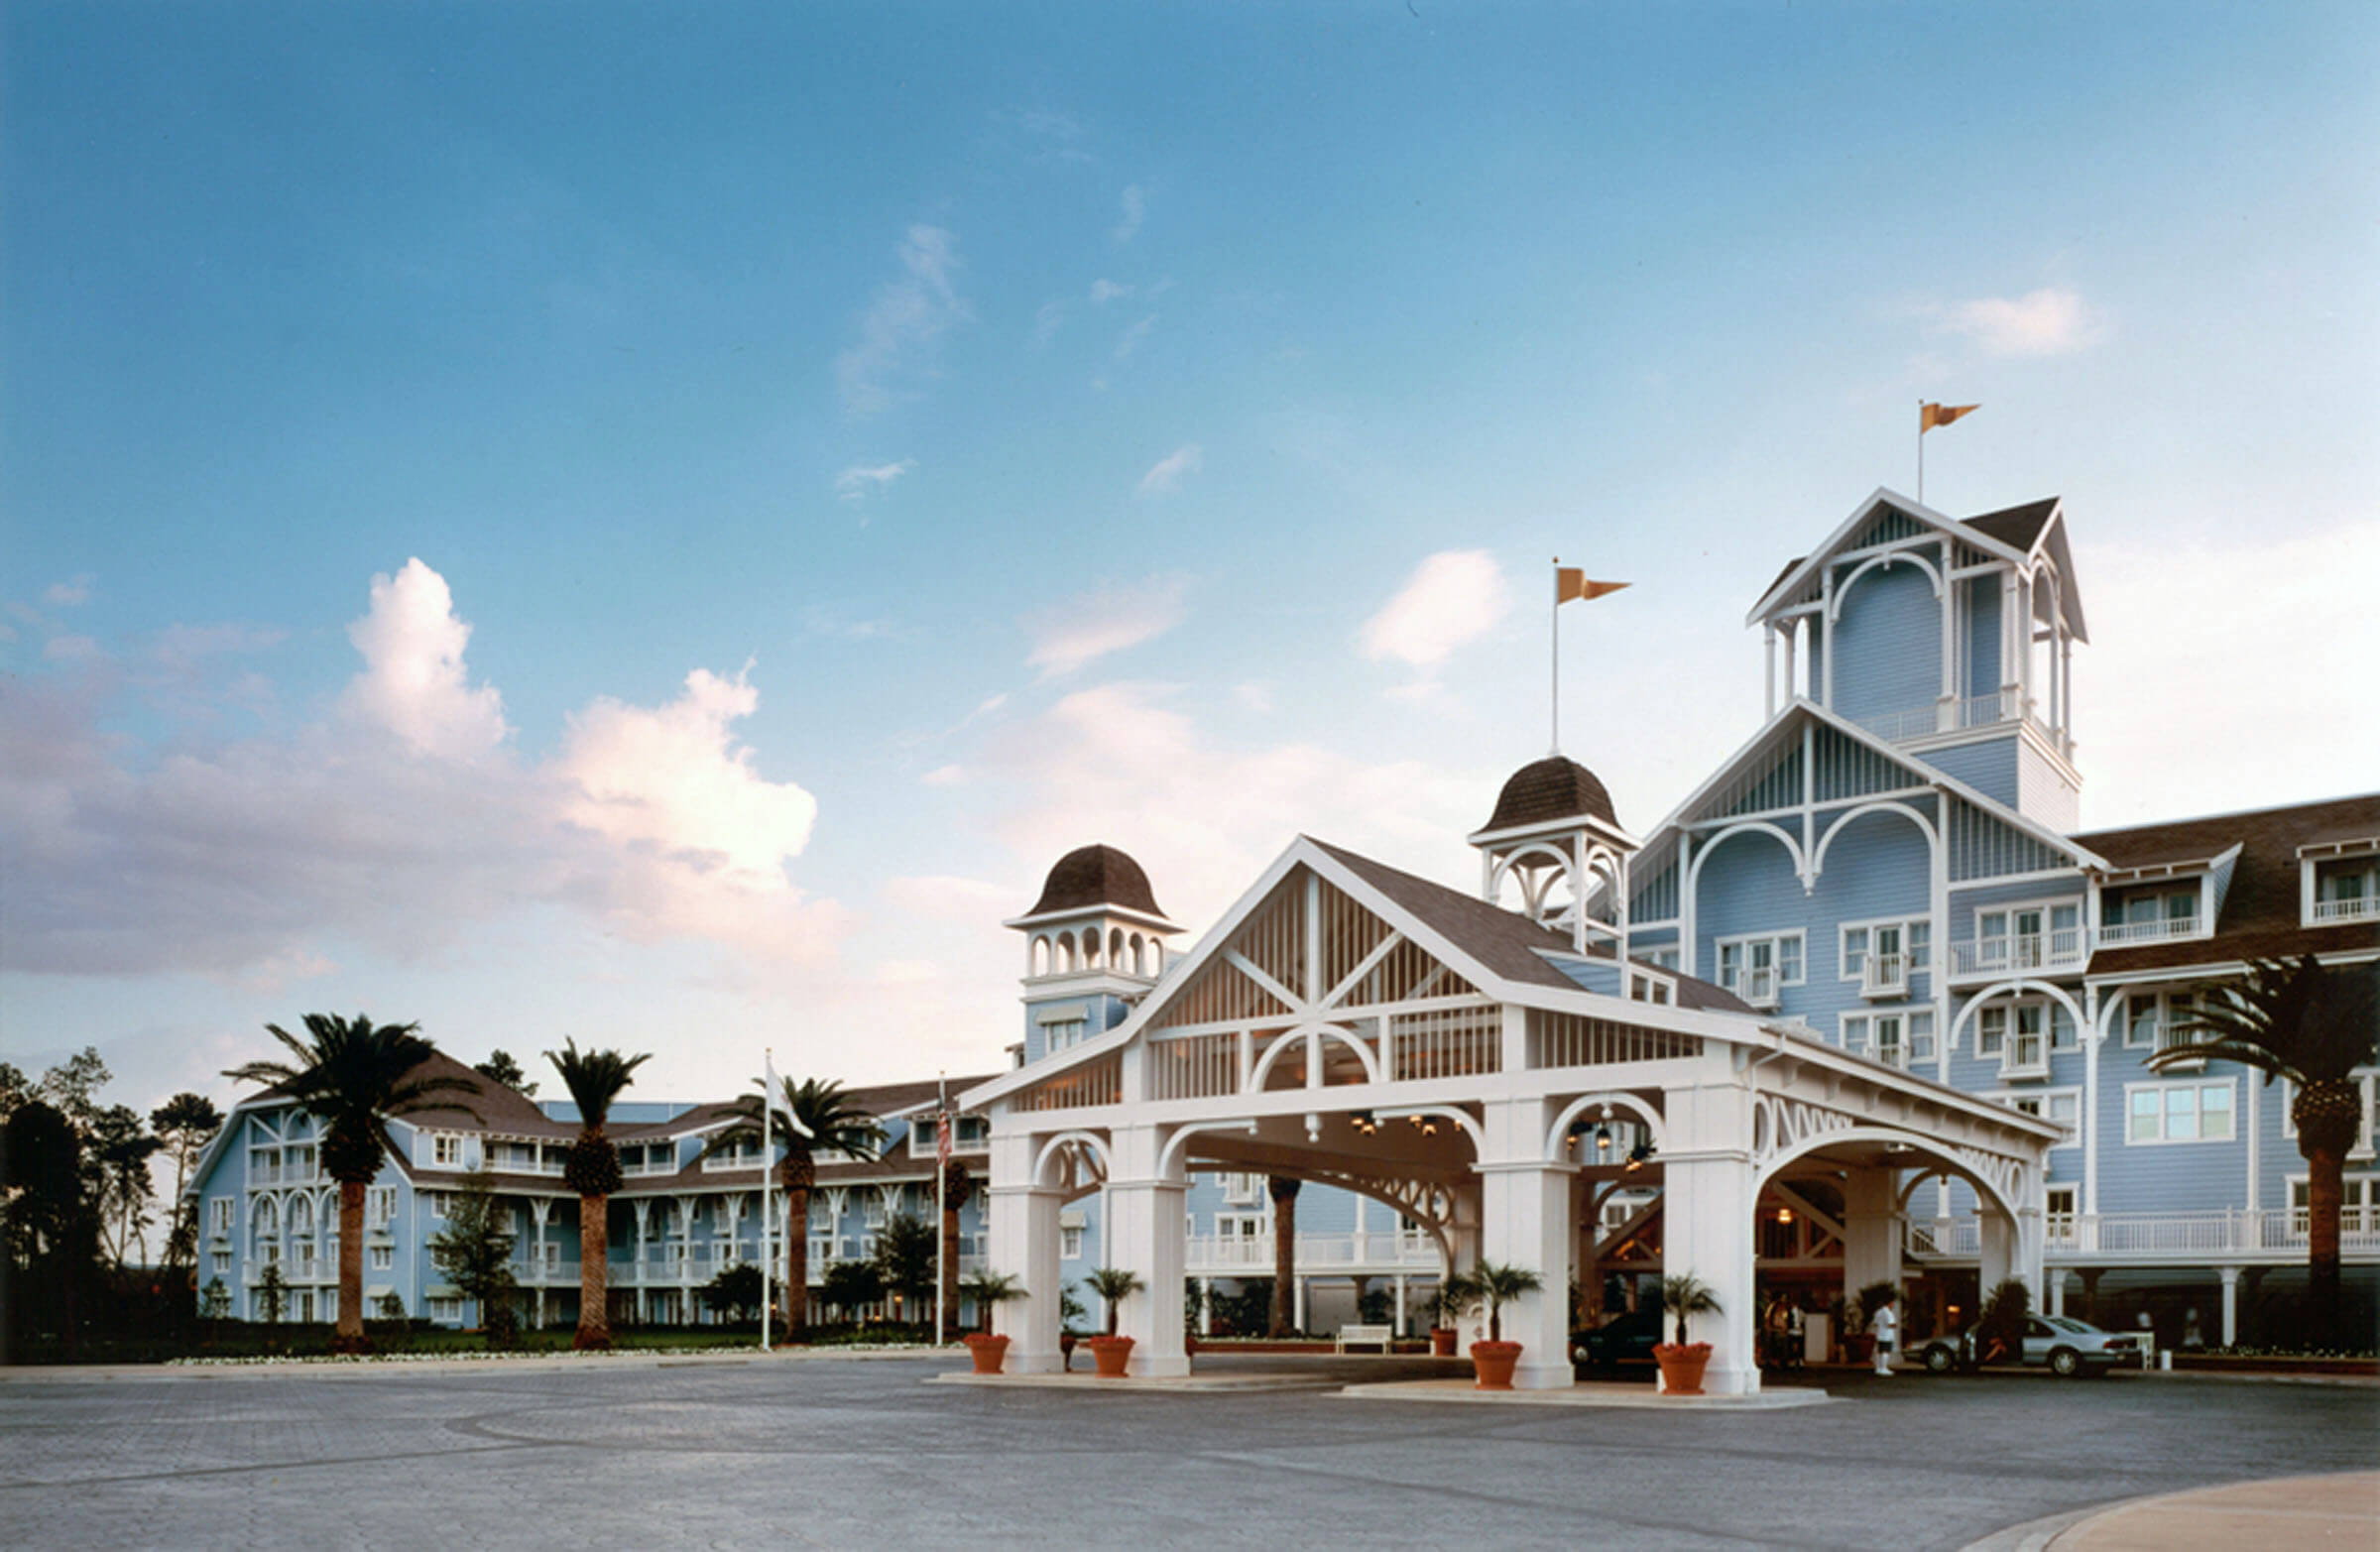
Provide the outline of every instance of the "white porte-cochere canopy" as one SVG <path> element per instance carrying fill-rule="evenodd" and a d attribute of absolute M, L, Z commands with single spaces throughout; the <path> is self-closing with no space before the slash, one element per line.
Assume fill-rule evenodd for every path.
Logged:
<path fill-rule="evenodd" d="M 1569 1288 L 1594 1194 L 1621 1177 L 1662 1191 L 1661 1267 L 1708 1282 L 1723 1313 L 1696 1318 L 1691 1335 L 1714 1346 L 1705 1387 L 1722 1393 L 1757 1390 L 1754 1211 L 1763 1188 L 1821 1172 L 1841 1182 L 1845 1285 L 1900 1278 L 1906 1182 L 1939 1174 L 1969 1184 L 1981 1209 L 1983 1285 L 2014 1274 L 2040 1290 L 2046 1152 L 2063 1128 L 1840 1050 L 1745 1012 L 1717 988 L 1579 952 L 1573 935 L 1301 836 L 1113 1030 L 974 1089 L 960 1103 L 991 1121 L 989 1267 L 1019 1277 L 1027 1296 L 994 1307 L 1016 1373 L 1060 1367 L 1060 1208 L 1094 1191 L 1105 1193 L 1108 1257 L 1144 1284 L 1120 1310 L 1138 1375 L 1185 1374 L 1185 1194 L 1192 1170 L 1252 1171 L 1338 1185 L 1389 1204 L 1436 1239 L 1450 1269 L 1489 1260 L 1537 1271 L 1543 1289 L 1504 1310 L 1504 1336 L 1524 1344 L 1515 1384 L 1542 1389 L 1571 1383 Z M 1619 1149 L 1580 1145 L 1594 1132 Z"/>

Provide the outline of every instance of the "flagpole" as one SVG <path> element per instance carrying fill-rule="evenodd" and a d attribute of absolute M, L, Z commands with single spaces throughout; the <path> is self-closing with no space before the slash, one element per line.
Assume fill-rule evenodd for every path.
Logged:
<path fill-rule="evenodd" d="M 1551 641 L 1551 725 L 1552 741 L 1551 756 L 1559 756 L 1559 626 L 1561 599 L 1559 560 L 1558 554 L 1554 559 L 1557 584 L 1553 595 Z"/>
<path fill-rule="evenodd" d="M 771 1231 L 772 1205 L 771 1175 L 772 1153 L 772 1097 L 769 1085 L 773 1067 L 773 1050 L 765 1046 L 762 1087 L 763 1144 L 761 1151 L 760 1228 L 760 1247 L 764 1275 L 764 1295 L 761 1314 L 761 1351 L 766 1354 L 771 1351 L 774 1297 L 774 1261 Z"/>
<path fill-rule="evenodd" d="M 937 1197 L 936 1254 L 935 1346 L 942 1347 L 947 1329 L 945 1302 L 949 1268 L 945 1261 L 948 1236 L 942 1231 L 947 1215 L 948 1166 L 943 1153 L 943 1130 L 949 1126 L 946 1073 L 938 1070 L 936 1193 Z"/>
<path fill-rule="evenodd" d="M 1920 402 L 1920 422 L 1917 437 L 1917 462 L 1918 466 L 1917 483 L 1917 499 L 1922 506 L 1924 498 L 1924 473 L 1923 438 L 1926 427 L 1924 422 L 1923 400 Z"/>

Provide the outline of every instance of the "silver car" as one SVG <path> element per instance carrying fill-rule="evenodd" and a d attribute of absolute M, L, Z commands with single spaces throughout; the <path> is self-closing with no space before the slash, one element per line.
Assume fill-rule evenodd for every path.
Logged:
<path fill-rule="evenodd" d="M 2036 1315 L 2026 1317 L 2021 1347 L 2021 1363 L 2048 1367 L 2056 1374 L 2071 1376 L 2122 1367 L 2147 1367 L 2147 1337 L 2141 1333 L 2112 1333 L 2065 1316 Z M 1917 1356 L 1929 1372 L 1939 1373 L 1975 1364 L 1976 1333 L 1971 1329 L 1953 1338 L 1936 1339 L 1921 1346 Z"/>

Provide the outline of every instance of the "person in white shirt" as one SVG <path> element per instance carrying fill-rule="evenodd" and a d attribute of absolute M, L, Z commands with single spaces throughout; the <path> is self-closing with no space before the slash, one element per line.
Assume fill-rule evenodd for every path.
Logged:
<path fill-rule="evenodd" d="M 1898 1321 L 1895 1305 L 1889 1301 L 1878 1309 L 1870 1319 L 1869 1328 L 1874 1340 L 1874 1369 L 1877 1375 L 1888 1375 L 1892 1373 L 1890 1361 L 1897 1343 Z"/>

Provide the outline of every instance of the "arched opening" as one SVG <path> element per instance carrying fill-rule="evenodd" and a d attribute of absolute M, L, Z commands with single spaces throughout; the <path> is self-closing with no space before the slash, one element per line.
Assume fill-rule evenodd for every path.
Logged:
<path fill-rule="evenodd" d="M 1050 974 L 1050 943 L 1045 935 L 1035 934 L 1030 942 L 1029 974 L 1037 978 Z"/>

